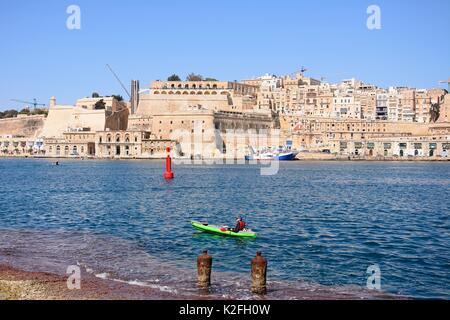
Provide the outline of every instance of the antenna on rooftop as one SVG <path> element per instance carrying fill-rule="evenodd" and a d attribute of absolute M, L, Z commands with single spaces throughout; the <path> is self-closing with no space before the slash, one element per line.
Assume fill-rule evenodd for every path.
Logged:
<path fill-rule="evenodd" d="M 106 65 L 111 72 L 119 83 L 120 83 L 121 86 L 127 94 L 130 99 L 131 99 L 131 96 L 129 92 L 124 85 L 117 75 L 114 71 L 109 64 L 106 64 Z"/>

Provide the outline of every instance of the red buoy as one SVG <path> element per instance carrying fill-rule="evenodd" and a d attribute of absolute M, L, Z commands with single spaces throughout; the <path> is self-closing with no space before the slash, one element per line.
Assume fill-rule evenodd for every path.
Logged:
<path fill-rule="evenodd" d="M 167 147 L 167 151 L 166 166 L 166 170 L 164 176 L 165 179 L 170 180 L 174 178 L 174 175 L 172 171 L 171 170 L 171 162 L 170 151 L 170 147 Z"/>

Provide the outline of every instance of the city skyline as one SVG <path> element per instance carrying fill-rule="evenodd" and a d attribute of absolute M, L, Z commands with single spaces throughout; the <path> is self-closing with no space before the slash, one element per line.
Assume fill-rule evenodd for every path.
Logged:
<path fill-rule="evenodd" d="M 68 2 L 36 4 L 19 1 L 2 10 L 2 36 L 7 48 L 0 53 L 3 66 L 3 76 L 0 83 L 0 110 L 24 107 L 9 99 L 31 100 L 35 98 L 46 105 L 53 94 L 63 103 L 71 104 L 80 97 L 90 95 L 94 90 L 104 95 L 117 94 L 127 96 L 106 67 L 109 62 L 127 87 L 131 79 L 139 79 L 145 88 L 155 79 L 164 80 L 175 72 L 182 77 L 191 72 L 229 81 L 253 78 L 268 73 L 279 75 L 288 74 L 304 66 L 309 70 L 306 75 L 319 79 L 326 76 L 328 82 L 335 83 L 352 77 L 383 88 L 391 86 L 405 86 L 421 88 L 447 88 L 437 82 L 448 79 L 450 72 L 447 62 L 450 55 L 450 45 L 445 40 L 450 23 L 444 14 L 450 9 L 449 1 L 397 1 L 393 3 L 386 1 L 355 1 L 353 6 L 344 6 L 328 1 L 321 1 L 317 4 L 284 2 L 275 4 L 261 3 L 251 1 L 233 6 L 221 4 L 209 4 L 203 1 L 187 4 L 176 1 L 168 4 L 131 1 L 127 6 L 99 1 L 93 3 L 77 1 L 81 14 L 81 30 L 68 30 L 66 21 L 70 15 L 65 11 L 72 3 Z M 368 18 L 367 9 L 372 4 L 379 5 L 381 12 L 381 30 L 369 30 L 365 24 Z M 439 43 L 428 39 L 443 39 Z"/>
<path fill-rule="evenodd" d="M 146 310 L 169 317 L 206 318 L 233 316 L 278 318 L 278 313 L 298 313 L 307 301 L 399 301 L 450 301 L 448 202 L 450 195 L 450 0 L 290 0 L 166 1 L 56 0 L 0 2 L 0 34 L 3 46 L 0 52 L 0 172 L 0 305 L 13 301 L 146 301 Z M 326 309 L 313 304 L 316 315 Z"/>

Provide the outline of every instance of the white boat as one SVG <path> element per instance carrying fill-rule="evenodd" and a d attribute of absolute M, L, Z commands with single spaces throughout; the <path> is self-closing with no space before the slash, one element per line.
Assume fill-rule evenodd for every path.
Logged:
<path fill-rule="evenodd" d="M 250 161 L 254 160 L 261 161 L 273 160 L 284 161 L 291 161 L 295 160 L 298 153 L 297 151 L 288 150 L 285 148 L 279 148 L 276 150 L 271 150 L 270 148 L 259 151 L 255 151 L 253 147 L 249 147 L 250 153 L 245 156 L 245 160 Z"/>

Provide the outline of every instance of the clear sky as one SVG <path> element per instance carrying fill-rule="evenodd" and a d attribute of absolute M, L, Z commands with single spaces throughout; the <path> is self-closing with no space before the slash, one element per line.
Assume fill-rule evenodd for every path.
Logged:
<path fill-rule="evenodd" d="M 384 87 L 392 85 L 406 85 L 424 88 L 439 87 L 438 81 L 450 78 L 450 0 L 317 0 L 313 1 L 285 0 L 229 0 L 225 1 L 195 0 L 146 1 L 132 0 L 123 1 L 89 0 L 51 0 L 33 1 L 16 0 L 0 2 L 0 34 L 1 38 L 0 63 L 0 110 L 23 107 L 9 99 L 37 99 L 47 104 L 50 97 L 55 95 L 59 104 L 73 104 L 77 98 L 90 95 L 94 91 L 107 95 L 116 94 L 127 96 L 105 66 L 108 62 L 128 87 L 131 79 L 139 79 L 142 87 L 148 86 L 151 80 L 164 78 L 175 72 L 183 78 L 191 71 L 219 79 L 233 81 L 269 73 L 280 75 L 291 73 L 304 66 L 308 68 L 307 75 L 317 78 L 326 77 L 333 82 L 353 77 Z M 81 30 L 70 30 L 66 28 L 67 6 L 77 4 L 81 10 Z M 377 4 L 381 10 L 381 30 L 370 30 L 365 26 L 369 15 L 365 12 L 370 4 Z"/>

